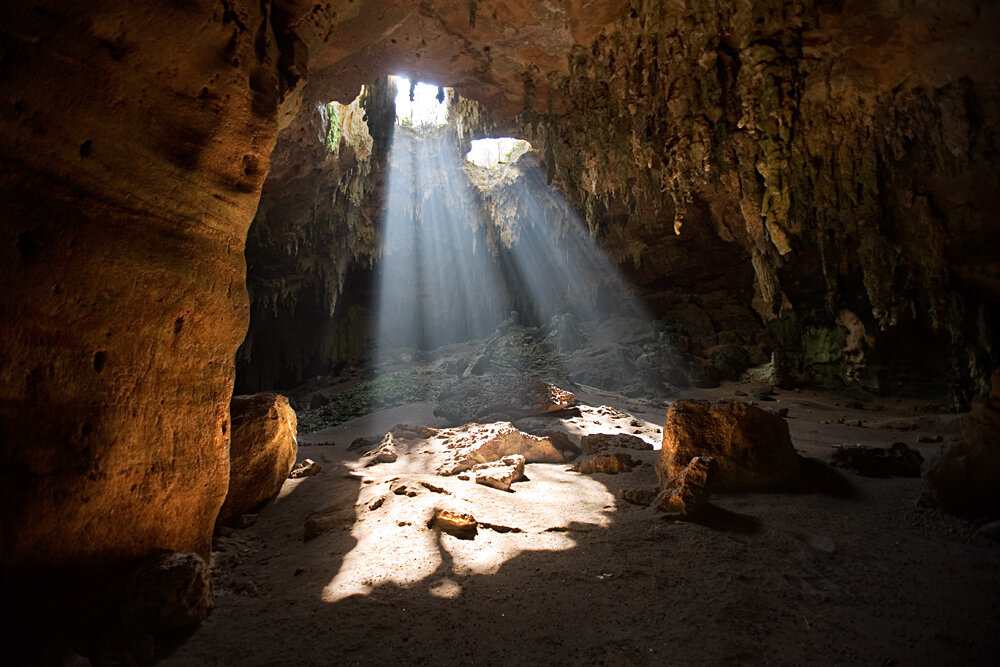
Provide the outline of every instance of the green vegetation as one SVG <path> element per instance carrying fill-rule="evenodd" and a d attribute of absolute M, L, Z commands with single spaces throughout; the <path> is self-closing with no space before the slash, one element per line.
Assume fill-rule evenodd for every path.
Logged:
<path fill-rule="evenodd" d="M 341 135 L 341 130 L 339 118 L 336 111 L 337 102 L 331 102 L 327 104 L 327 113 L 329 125 L 326 139 L 328 150 L 332 152 L 338 148 Z"/>

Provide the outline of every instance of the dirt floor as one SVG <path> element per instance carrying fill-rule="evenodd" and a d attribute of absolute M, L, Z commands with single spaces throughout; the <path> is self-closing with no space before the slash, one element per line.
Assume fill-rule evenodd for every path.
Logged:
<path fill-rule="evenodd" d="M 195 633 L 163 659 L 162 665 L 490 664 L 727 665 L 1000 665 L 1000 544 L 982 535 L 975 524 L 917 506 L 922 483 L 916 478 L 869 478 L 823 466 L 801 492 L 718 495 L 695 523 L 663 519 L 659 512 L 621 500 L 620 489 L 656 486 L 652 465 L 617 475 L 572 473 L 568 464 L 527 464 L 526 478 L 504 492 L 436 472 L 445 455 L 442 435 L 404 440 L 398 461 L 365 467 L 348 447 L 357 436 L 379 440 L 394 424 L 440 427 L 428 401 L 377 412 L 326 430 L 300 436 L 299 459 L 311 458 L 323 464 L 322 474 L 286 482 L 278 498 L 248 527 L 218 538 L 213 558 L 217 609 Z M 913 401 L 881 401 L 875 411 L 842 407 L 843 399 L 811 391 L 779 392 L 761 407 L 785 409 L 795 445 L 804 456 L 826 462 L 836 444 L 887 445 L 900 440 L 928 455 L 940 445 L 922 440 L 957 438 L 957 416 L 920 416 Z M 585 433 L 635 433 L 655 446 L 654 452 L 629 452 L 651 464 L 659 453 L 660 429 L 669 402 L 587 391 L 577 393 L 579 410 L 515 422 L 522 430 L 561 429 L 576 437 Z M 481 524 L 476 539 L 462 540 L 426 526 L 436 508 L 472 513 Z M 749 384 L 727 384 L 717 389 L 687 392 L 685 396 L 717 399 L 752 390 Z"/>

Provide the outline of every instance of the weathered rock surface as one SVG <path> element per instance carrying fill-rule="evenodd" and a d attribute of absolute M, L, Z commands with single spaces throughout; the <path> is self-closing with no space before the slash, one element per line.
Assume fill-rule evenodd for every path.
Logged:
<path fill-rule="evenodd" d="M 176 630 L 190 627 L 201 623 L 213 609 L 213 592 L 208 564 L 197 554 L 172 552 L 150 558 L 135 571 L 124 590 L 121 611 L 123 620 L 131 626 L 154 632 Z"/>
<path fill-rule="evenodd" d="M 787 424 L 783 418 L 746 403 L 722 401 L 715 403 L 699 400 L 680 400 L 670 405 L 664 427 L 662 451 L 655 467 L 662 485 L 666 486 L 679 477 L 695 457 L 713 457 L 717 468 L 712 490 L 734 492 L 772 488 L 792 478 L 799 471 L 799 458 L 792 444 Z"/>
<path fill-rule="evenodd" d="M 653 446 L 642 438 L 633 435 L 621 433 L 602 433 L 600 434 L 589 434 L 581 436 L 581 447 L 585 453 L 592 454 L 608 449 L 617 448 L 622 448 L 638 450 L 652 450 Z"/>
<path fill-rule="evenodd" d="M 528 462 L 535 463 L 539 462 L 560 463 L 565 461 L 565 457 L 548 439 L 530 435 L 520 431 L 506 421 L 497 423 L 473 426 L 457 433 L 446 441 L 446 446 L 453 451 L 447 463 L 442 466 L 441 471 L 446 474 L 456 474 L 472 468 L 475 464 L 495 461 L 507 456 L 521 455 Z"/>
<path fill-rule="evenodd" d="M 219 515 L 219 522 L 226 522 L 252 510 L 274 497 L 288 477 L 296 458 L 296 416 L 285 397 L 277 394 L 266 393 L 247 396 L 234 396 L 231 403 L 232 435 L 230 450 L 230 481 L 228 494 Z"/>
<path fill-rule="evenodd" d="M 551 384 L 514 374 L 475 376 L 462 378 L 443 390 L 437 397 L 434 414 L 457 424 L 475 421 L 488 415 L 503 414 L 510 418 L 547 413 L 567 407 L 575 401 L 574 395 Z"/>
<path fill-rule="evenodd" d="M 962 424 L 963 440 L 943 448 L 927 462 L 924 477 L 925 489 L 924 502 L 940 504 L 947 511 L 958 514 L 1000 516 L 1000 369 L 993 373 L 990 392 L 986 397 L 974 404 L 970 412 Z"/>
<path fill-rule="evenodd" d="M 670 480 L 655 500 L 654 504 L 656 508 L 669 514 L 687 518 L 694 514 L 708 503 L 710 497 L 712 478 L 716 469 L 715 463 L 712 457 L 698 456 L 690 460 L 687 466 L 676 476 Z"/>
<path fill-rule="evenodd" d="M 521 455 L 503 456 L 500 460 L 474 465 L 472 470 L 476 484 L 484 485 L 501 490 L 509 490 L 511 484 L 524 476 L 525 457 Z"/>
<path fill-rule="evenodd" d="M 614 453 L 596 455 L 577 463 L 572 469 L 583 474 L 592 474 L 596 473 L 615 474 L 629 472 L 640 463 L 627 454 L 616 452 Z"/>
<path fill-rule="evenodd" d="M 853 470 L 863 476 L 874 477 L 919 477 L 924 459 L 920 453 L 901 442 L 896 442 L 888 448 L 875 447 L 860 445 L 842 445 L 836 447 L 830 459 L 832 465 Z"/>

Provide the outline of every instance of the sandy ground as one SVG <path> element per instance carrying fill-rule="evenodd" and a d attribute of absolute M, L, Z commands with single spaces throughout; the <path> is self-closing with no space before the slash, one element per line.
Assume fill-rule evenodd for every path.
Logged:
<path fill-rule="evenodd" d="M 718 495 L 699 522 L 664 520 L 658 512 L 621 501 L 618 491 L 657 484 L 651 464 L 621 475 L 582 475 L 561 464 L 530 464 L 511 494 L 435 473 L 445 454 L 440 438 L 406 440 L 395 463 L 364 467 L 347 447 L 358 436 L 379 439 L 395 423 L 440 427 L 428 403 L 417 403 L 373 414 L 300 439 L 299 457 L 322 462 L 322 474 L 288 482 L 252 526 L 218 538 L 213 558 L 217 608 L 207 621 L 160 663 L 166 665 L 597 664 L 620 665 L 1000 665 L 1000 545 L 979 535 L 971 523 L 918 507 L 919 479 L 873 479 L 827 468 L 800 493 Z M 836 397 L 806 391 L 780 393 L 763 407 L 786 408 L 794 443 L 805 456 L 826 461 L 834 444 L 905 442 L 928 454 L 940 445 L 917 443 L 920 436 L 956 437 L 957 418 L 919 416 L 912 401 L 884 401 L 879 411 L 841 408 Z M 578 417 L 536 417 L 516 423 L 524 429 L 558 428 L 571 434 L 621 432 L 637 434 L 658 448 L 667 402 L 631 399 L 602 392 L 582 392 Z M 483 524 L 474 540 L 463 540 L 426 527 L 435 508 L 469 512 Z M 732 397 L 742 384 L 689 394 L 706 398 Z M 658 451 L 630 453 L 652 464 Z M 307 519 L 318 536 L 305 541 Z"/>

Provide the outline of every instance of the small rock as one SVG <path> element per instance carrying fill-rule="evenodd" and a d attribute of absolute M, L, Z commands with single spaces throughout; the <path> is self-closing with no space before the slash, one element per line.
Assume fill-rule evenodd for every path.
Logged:
<path fill-rule="evenodd" d="M 383 497 L 379 497 L 372 501 L 368 506 L 369 511 L 374 511 L 380 508 L 384 504 L 385 498 Z"/>
<path fill-rule="evenodd" d="M 612 448 L 624 448 L 638 450 L 652 450 L 653 446 L 641 438 L 628 434 L 611 434 L 601 433 L 599 434 L 582 435 L 581 440 L 581 446 L 584 452 L 590 454 L 595 453 Z"/>
<path fill-rule="evenodd" d="M 608 474 L 615 474 L 629 472 L 640 463 L 625 453 L 613 452 L 615 453 L 602 454 L 595 456 L 581 462 L 572 468 L 572 470 L 585 474 L 603 473 Z"/>
<path fill-rule="evenodd" d="M 478 531 L 476 518 L 469 514 L 453 512 L 448 510 L 437 510 L 428 525 L 429 528 L 435 528 L 461 539 L 471 540 L 475 538 Z"/>
<path fill-rule="evenodd" d="M 311 476 L 318 474 L 322 471 L 322 465 L 310 459 L 305 459 L 301 462 L 296 464 L 294 468 L 290 471 L 289 477 L 293 479 L 301 478 Z"/>
<path fill-rule="evenodd" d="M 918 436 L 917 441 L 919 443 L 941 443 L 943 440 L 943 436 L 939 434 L 931 436 L 922 435 Z"/>
<path fill-rule="evenodd" d="M 669 514 L 684 518 L 691 516 L 708 503 L 710 496 L 710 481 L 716 470 L 716 465 L 713 457 L 697 456 L 690 460 L 689 464 L 674 478 L 667 485 L 653 503 L 657 508 Z"/>
<path fill-rule="evenodd" d="M 766 384 L 759 387 L 757 387 L 751 390 L 751 395 L 759 400 L 764 401 L 773 400 L 772 396 L 774 392 L 774 386 Z"/>
<path fill-rule="evenodd" d="M 395 445 L 395 439 L 392 432 L 388 432 L 384 437 L 377 449 L 371 451 L 364 455 L 369 458 L 364 466 L 369 467 L 381 463 L 392 463 L 396 461 L 398 457 Z"/>
<path fill-rule="evenodd" d="M 622 489 L 620 493 L 621 498 L 626 501 L 636 505 L 647 506 L 651 505 L 660 493 L 660 489 L 656 487 L 651 487 L 647 488 L 636 488 Z"/>
<path fill-rule="evenodd" d="M 525 459 L 522 455 L 504 456 L 501 460 L 474 465 L 472 470 L 476 483 L 484 485 L 501 490 L 508 490 L 513 482 L 521 478 L 524 473 Z"/>
<path fill-rule="evenodd" d="M 734 396 L 739 397 L 744 397 L 748 396 L 747 392 L 746 392 L 742 390 L 738 389 L 734 391 Z"/>
<path fill-rule="evenodd" d="M 825 553 L 833 554 L 836 550 L 836 546 L 833 540 L 829 537 L 817 535 L 808 537 L 808 544 L 814 548 Z"/>

